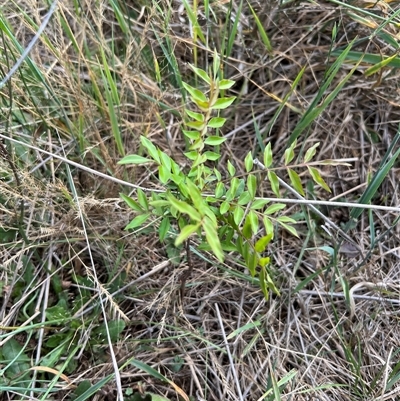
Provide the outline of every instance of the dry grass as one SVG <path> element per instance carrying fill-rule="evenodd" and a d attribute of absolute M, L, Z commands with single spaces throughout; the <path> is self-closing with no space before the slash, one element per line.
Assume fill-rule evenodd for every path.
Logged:
<path fill-rule="evenodd" d="M 200 67 L 209 63 L 213 47 L 222 48 L 229 1 L 210 5 L 216 16 L 201 28 L 208 33 L 209 48 L 192 42 L 189 20 L 178 4 L 123 1 L 101 1 L 62 2 L 30 56 L 38 72 L 26 62 L 1 91 L 1 121 L 4 144 L 0 169 L 3 180 L 0 190 L 1 223 L 0 316 L 0 399 L 73 399 L 77 386 L 88 380 L 93 385 L 112 374 L 111 379 L 95 394 L 81 399 L 112 400 L 124 393 L 124 400 L 137 401 L 131 391 L 150 391 L 174 400 L 186 393 L 193 400 L 317 400 L 400 400 L 399 367 L 399 227 L 394 212 L 367 211 L 349 234 L 363 251 L 353 260 L 343 255 L 332 258 L 318 246 L 334 247 L 337 241 L 321 228 L 323 221 L 305 206 L 292 205 L 285 212 L 298 215 L 300 240 L 279 231 L 270 250 L 274 263 L 274 277 L 282 294 L 267 301 L 232 254 L 222 266 L 214 263 L 212 256 L 192 249 L 194 269 L 188 280 L 184 300 L 179 299 L 180 276 L 187 268 L 184 255 L 173 254 L 172 244 L 160 244 L 148 227 L 138 234 L 122 231 L 132 216 L 118 196 L 119 191 L 128 193 L 129 188 L 97 175 L 96 171 L 147 188 L 159 188 L 152 169 L 122 167 L 116 164 L 124 154 L 139 152 L 139 135 L 145 134 L 182 164 L 185 143 L 180 133 L 180 113 L 183 103 L 178 72 L 187 80 L 190 73 L 186 65 L 197 54 Z M 274 54 L 268 55 L 247 5 L 243 4 L 238 33 L 226 63 L 226 76 L 236 81 L 237 102 L 227 111 L 222 160 L 231 160 L 244 175 L 243 160 L 248 151 L 260 153 L 259 135 L 264 144 L 271 141 L 276 159 L 281 158 L 294 128 L 323 83 L 327 68 L 336 57 L 327 55 L 331 49 L 344 48 L 354 37 L 367 38 L 378 28 L 358 22 L 350 14 L 364 15 L 361 3 L 357 12 L 331 2 L 255 2 L 251 2 L 271 41 Z M 356 203 L 399 129 L 399 69 L 388 67 L 380 74 L 364 75 L 371 64 L 362 63 L 335 99 L 300 137 L 298 151 L 320 141 L 318 159 L 357 158 L 351 166 L 327 167 L 322 174 L 332 189 L 332 195 L 309 185 L 309 196 Z M 48 8 L 43 1 L 23 0 L 3 6 L 2 20 L 9 23 L 18 42 L 26 48 Z M 396 162 L 373 199 L 375 205 L 397 206 L 399 170 Z M 3 76 L 9 70 L 19 53 L 13 40 L 3 32 L 0 42 L 0 63 Z M 361 41 L 353 50 L 388 55 L 395 51 L 377 35 L 370 40 Z M 344 208 L 321 208 L 325 216 L 337 224 L 348 222 L 349 210 Z M 278 107 L 303 67 L 306 71 L 275 123 L 270 124 Z M 369 9 L 377 25 L 395 12 L 382 2 Z M 339 68 L 333 89 L 355 65 L 349 62 Z M 136 361 L 147 364 L 171 381 L 162 381 Z M 394 27 L 388 23 L 381 31 L 394 38 Z M 44 393 L 57 372 L 66 374 L 50 384 L 50 394 Z M 262 196 L 273 196 L 267 185 L 259 189 Z M 336 22 L 338 35 L 332 47 L 332 27 Z M 117 93 L 117 99 L 108 85 L 112 77 Z M 110 340 L 105 339 L 105 322 L 109 322 Z M 233 19 L 240 2 L 232 1 Z M 206 10 L 199 5 L 199 20 Z M 37 367 L 21 377 L 21 371 Z M 44 365 L 56 370 L 47 374 Z M 115 102 L 110 105 L 107 89 Z M 158 78 L 155 56 L 161 71 Z M 121 21 L 116 10 L 125 14 Z M 114 115 L 119 124 L 112 127 Z"/>

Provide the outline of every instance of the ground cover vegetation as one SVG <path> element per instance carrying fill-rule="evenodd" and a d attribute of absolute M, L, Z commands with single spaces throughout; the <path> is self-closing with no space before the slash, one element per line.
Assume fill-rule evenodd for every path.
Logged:
<path fill-rule="evenodd" d="M 399 45 L 400 9 L 396 2 L 285 1 L 180 1 L 78 0 L 52 2 L 26 0 L 5 2 L 0 11 L 0 94 L 1 110 L 0 177 L 0 400 L 12 400 L 327 400 L 398 400 L 400 396 L 399 258 L 398 195 L 399 163 Z"/>

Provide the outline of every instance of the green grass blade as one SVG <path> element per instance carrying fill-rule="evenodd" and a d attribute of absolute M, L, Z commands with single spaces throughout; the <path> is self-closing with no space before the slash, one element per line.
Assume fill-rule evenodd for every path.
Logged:
<path fill-rule="evenodd" d="M 384 21 L 387 19 L 386 18 L 378 13 L 369 11 L 369 9 L 367 8 L 362 8 L 355 6 L 352 5 L 348 3 L 342 2 L 338 0 L 330 0 L 330 3 L 333 3 L 343 7 L 343 10 L 351 10 L 355 11 L 360 14 L 362 14 L 366 16 L 371 17 L 373 21 L 380 20 L 380 21 Z M 354 16 L 354 14 L 348 13 L 349 16 Z M 360 15 L 356 15 L 357 18 Z"/>
<path fill-rule="evenodd" d="M 196 15 L 197 11 L 195 6 L 193 10 L 192 9 L 188 3 L 187 0 L 182 0 L 182 2 L 184 6 L 187 13 L 189 19 L 193 27 L 194 36 L 198 36 L 205 45 L 206 41 L 206 40 L 203 33 L 202 34 L 201 28 L 197 20 L 197 19 Z"/>
<path fill-rule="evenodd" d="M 393 55 L 385 58 L 381 61 L 377 63 L 371 67 L 366 70 L 364 74 L 367 76 L 367 77 L 372 75 L 388 65 L 393 60 L 399 57 L 395 54 Z"/>
<path fill-rule="evenodd" d="M 274 114 L 271 120 L 268 124 L 264 132 L 267 132 L 268 136 L 273 127 L 282 111 L 286 105 L 290 97 L 293 93 L 302 77 L 307 67 L 303 67 L 296 77 L 292 85 L 291 86 L 289 91 L 285 96 L 277 110 Z M 261 149 L 262 151 L 265 149 Z"/>
<path fill-rule="evenodd" d="M 76 40 L 75 36 L 72 31 L 69 24 L 62 13 L 60 13 L 60 17 L 59 15 L 61 25 L 63 29 L 63 31 L 72 43 L 75 50 L 78 54 L 81 53 L 82 50 Z"/>
<path fill-rule="evenodd" d="M 0 83 L 0 89 L 4 86 L 11 77 L 20 67 L 25 60 L 30 69 L 34 75 L 41 83 L 45 83 L 43 76 L 38 68 L 28 55 L 31 49 L 35 43 L 33 38 L 30 44 L 32 46 L 28 46 L 24 51 L 24 49 L 14 35 L 11 29 L 3 15 L 0 15 L 0 29 L 4 32 L 6 36 L 10 38 L 14 45 L 18 50 L 21 54 L 20 58 L 16 62 L 15 64 L 3 79 Z"/>
<path fill-rule="evenodd" d="M 362 58 L 363 63 L 373 64 L 374 65 L 382 62 L 389 59 L 391 60 L 385 65 L 388 67 L 400 68 L 400 57 L 387 56 L 377 55 L 369 53 L 365 53 L 354 51 L 350 51 L 352 52 L 348 52 L 347 57 L 345 61 L 355 61 L 359 62 Z M 338 56 L 342 51 L 336 50 L 332 52 L 332 56 Z"/>
<path fill-rule="evenodd" d="M 114 374 L 112 374 L 102 379 L 94 385 L 93 385 L 87 390 L 82 394 L 73 401 L 84 401 L 88 400 L 92 396 L 106 384 L 114 378 Z"/>
<path fill-rule="evenodd" d="M 398 17 L 400 13 L 400 9 L 398 10 L 392 14 L 391 14 L 389 18 L 385 18 L 379 27 L 376 29 L 371 37 L 374 36 L 378 35 L 387 25 L 392 23 L 394 21 L 396 24 L 395 18 L 397 18 Z"/>
<path fill-rule="evenodd" d="M 398 143 L 400 139 L 400 126 L 399 129 L 384 157 L 382 160 L 378 169 L 374 175 L 370 183 L 362 195 L 357 204 L 369 204 L 373 197 L 374 197 L 383 181 L 384 180 L 400 154 L 400 148 L 391 156 L 393 150 Z M 359 208 L 353 208 L 350 213 L 350 220 L 346 228 L 347 231 L 352 227 L 357 219 L 362 215 L 363 209 Z"/>
<path fill-rule="evenodd" d="M 243 0 L 241 0 L 240 4 L 239 4 L 235 19 L 233 25 L 229 27 L 231 20 L 228 16 L 226 19 L 225 27 L 224 28 L 223 37 L 225 37 L 225 33 L 229 31 L 229 35 L 226 48 L 224 51 L 222 48 L 222 52 L 226 52 L 223 55 L 228 58 L 231 54 L 235 40 L 237 40 L 238 25 L 240 20 L 242 9 L 243 4 Z M 229 9 L 229 16 L 230 16 L 232 9 L 232 4 L 230 4 Z"/>
<path fill-rule="evenodd" d="M 110 4 L 114 12 L 116 18 L 118 22 L 118 25 L 121 29 L 125 35 L 129 34 L 129 26 L 128 26 L 124 17 L 124 15 L 121 9 L 115 0 L 110 0 Z"/>
<path fill-rule="evenodd" d="M 183 87 L 182 81 L 182 77 L 180 71 L 170 39 L 167 33 L 162 40 L 157 30 L 154 26 L 153 29 L 159 45 L 162 50 L 164 56 L 169 68 L 173 75 L 173 81 L 171 82 L 174 86 L 179 88 L 184 100 L 186 95 L 186 91 Z"/>
<path fill-rule="evenodd" d="M 322 102 L 322 100 L 329 86 L 332 82 L 341 66 L 344 62 L 350 49 L 352 48 L 354 41 L 352 41 L 328 70 L 326 79 L 307 111 L 302 117 L 290 136 L 288 143 L 288 147 L 292 144 L 311 123 L 317 118 L 334 99 L 347 81 L 352 75 L 358 65 L 356 65 L 327 97 Z M 323 103 L 319 106 L 318 106 L 321 102 Z"/>
<path fill-rule="evenodd" d="M 273 53 L 273 50 L 270 39 L 265 31 L 262 23 L 258 17 L 256 13 L 250 4 L 249 2 L 248 4 L 250 9 L 252 13 L 256 23 L 259 33 L 268 53 L 271 54 Z"/>
<path fill-rule="evenodd" d="M 259 125 L 256 119 L 254 114 L 254 110 L 252 110 L 253 122 L 255 133 L 257 141 L 259 148 L 261 151 L 263 153 L 265 149 L 265 144 L 264 146 L 263 138 L 261 132 L 259 128 Z M 258 152 L 256 147 L 254 147 L 253 156 L 253 158 L 255 158 L 257 153 Z"/>
<path fill-rule="evenodd" d="M 158 371 L 147 364 L 141 361 L 137 360 L 131 360 L 130 363 L 137 368 L 145 372 L 154 378 L 163 382 L 167 383 L 171 382 L 167 378 L 158 372 Z"/>
<path fill-rule="evenodd" d="M 105 88 L 104 90 L 107 102 L 109 115 L 111 124 L 111 128 L 113 135 L 115 141 L 117 146 L 118 151 L 121 156 L 124 156 L 125 154 L 122 138 L 119 126 L 119 120 L 117 116 L 116 110 L 118 110 L 120 106 L 120 101 L 116 84 L 112 76 L 104 53 L 103 49 L 101 49 L 101 53 L 104 70 L 104 73 L 102 70 L 101 73 Z"/>

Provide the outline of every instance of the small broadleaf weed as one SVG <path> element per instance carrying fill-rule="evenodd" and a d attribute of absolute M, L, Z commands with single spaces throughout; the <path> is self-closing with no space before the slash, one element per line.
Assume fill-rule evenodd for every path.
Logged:
<path fill-rule="evenodd" d="M 252 173 L 254 166 L 261 163 L 248 152 L 244 162 L 247 178 L 236 177 L 236 167 L 228 160 L 226 167 L 229 176 L 224 180 L 221 174 L 213 164 L 220 158 L 219 147 L 227 139 L 217 135 L 218 130 L 224 126 L 226 119 L 219 116 L 217 111 L 230 107 L 235 100 L 234 96 L 220 97 L 221 92 L 230 88 L 236 83 L 232 80 L 218 78 L 220 63 L 219 57 L 215 51 L 212 74 L 191 65 L 192 70 L 206 85 L 206 90 L 201 90 L 186 83 L 182 84 L 197 110 L 185 109 L 185 120 L 182 132 L 191 146 L 185 154 L 190 168 L 188 172 L 184 172 L 172 158 L 158 148 L 146 137 L 141 136 L 141 144 L 148 156 L 131 155 L 124 157 L 119 164 L 141 164 L 150 163 L 158 165 L 158 178 L 166 192 L 150 192 L 137 191 L 136 199 L 121 194 L 122 198 L 136 214 L 135 218 L 127 225 L 126 229 L 134 229 L 156 220 L 160 222 L 158 232 L 160 241 L 165 241 L 176 226 L 180 230 L 175 235 L 174 245 L 178 247 L 193 236 L 197 236 L 199 249 L 210 250 L 220 262 L 224 261 L 226 252 L 236 251 L 252 276 L 258 276 L 262 292 L 267 299 L 270 292 L 280 294 L 271 275 L 270 258 L 264 255 L 274 236 L 274 228 L 276 224 L 296 236 L 295 219 L 280 214 L 287 206 L 283 203 L 270 204 L 269 200 L 256 197 L 260 174 Z M 293 168 L 306 167 L 314 181 L 325 189 L 330 190 L 312 160 L 316 153 L 318 143 L 307 150 L 302 164 L 289 166 L 295 156 L 296 142 L 293 142 L 284 155 L 284 167 L 295 190 L 304 195 L 301 179 Z M 266 145 L 263 156 L 265 175 L 274 194 L 280 196 L 279 180 L 276 172 L 279 168 L 273 168 L 273 156 L 271 144 Z"/>

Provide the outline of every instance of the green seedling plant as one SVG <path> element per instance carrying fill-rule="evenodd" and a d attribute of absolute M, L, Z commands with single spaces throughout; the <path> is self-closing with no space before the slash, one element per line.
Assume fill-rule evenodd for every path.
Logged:
<path fill-rule="evenodd" d="M 235 166 L 228 160 L 226 167 L 229 177 L 223 177 L 217 165 L 220 156 L 219 147 L 227 139 L 217 134 L 227 120 L 217 114 L 220 110 L 228 108 L 235 100 L 234 96 L 224 97 L 223 93 L 236 83 L 232 80 L 219 78 L 220 58 L 215 52 L 211 73 L 191 65 L 194 74 L 206 84 L 204 90 L 182 83 L 197 111 L 185 108 L 185 120 L 182 132 L 191 145 L 185 154 L 190 168 L 184 171 L 171 157 L 157 147 L 147 137 L 141 136 L 141 143 L 148 156 L 130 155 L 120 160 L 119 164 L 156 164 L 158 168 L 158 179 L 166 191 L 145 191 L 137 188 L 136 199 L 121 193 L 121 196 L 127 204 L 137 214 L 125 229 L 134 229 L 150 226 L 152 221 L 159 221 L 158 234 L 161 242 L 165 241 L 176 226 L 179 230 L 174 243 L 178 248 L 196 235 L 199 249 L 210 250 L 220 262 L 224 261 L 227 253 L 235 252 L 239 254 L 241 262 L 249 271 L 252 277 L 258 277 L 260 287 L 264 295 L 268 299 L 270 292 L 280 294 L 271 276 L 270 256 L 265 256 L 268 246 L 273 239 L 276 224 L 296 236 L 295 220 L 281 213 L 287 206 L 283 203 L 269 204 L 271 200 L 255 197 L 262 178 L 268 179 L 275 196 L 280 197 L 279 181 L 273 165 L 273 156 L 270 142 L 265 148 L 263 155 L 263 171 L 252 171 L 257 162 L 249 152 L 244 160 L 246 178 L 237 176 Z M 295 166 L 289 166 L 295 156 L 296 140 L 285 152 L 285 168 L 292 186 L 304 196 L 301 180 L 294 167 L 307 167 L 313 181 L 330 191 L 311 159 L 316 155 L 317 143 L 306 151 L 302 163 Z"/>

